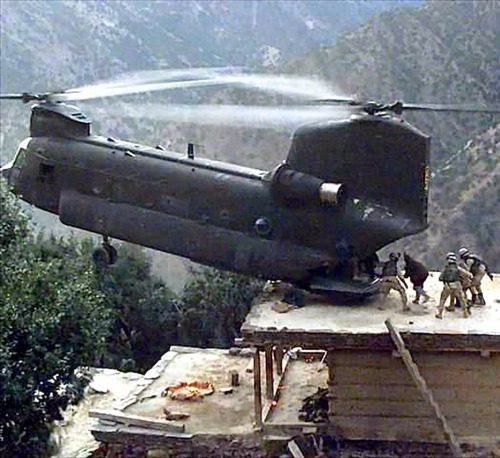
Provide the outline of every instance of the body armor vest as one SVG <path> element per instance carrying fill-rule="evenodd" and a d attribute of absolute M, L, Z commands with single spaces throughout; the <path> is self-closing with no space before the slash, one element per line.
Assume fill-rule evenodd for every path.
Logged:
<path fill-rule="evenodd" d="M 442 281 L 445 283 L 452 283 L 458 281 L 460 281 L 459 271 L 457 265 L 453 264 L 447 264 L 442 274 Z"/>
<path fill-rule="evenodd" d="M 398 272 L 397 265 L 397 261 L 393 260 L 388 260 L 390 261 L 385 262 L 382 271 L 382 276 L 385 277 L 393 276 L 397 276 Z"/>

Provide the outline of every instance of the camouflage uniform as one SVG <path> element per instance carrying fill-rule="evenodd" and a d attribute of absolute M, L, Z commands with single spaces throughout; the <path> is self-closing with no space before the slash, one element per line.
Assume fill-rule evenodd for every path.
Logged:
<path fill-rule="evenodd" d="M 461 248 L 459 251 L 461 258 L 467 269 L 472 275 L 472 279 L 470 283 L 470 288 L 472 295 L 472 303 L 475 305 L 485 305 L 485 302 L 481 287 L 481 283 L 485 275 L 488 274 L 492 280 L 493 276 L 489 273 L 487 264 L 476 254 L 470 254 L 466 248 Z"/>
<path fill-rule="evenodd" d="M 470 305 L 473 302 L 469 302 L 467 298 L 467 291 L 471 288 L 473 276 L 464 265 L 457 264 L 458 269 L 459 273 L 459 277 L 461 284 L 463 293 L 468 306 L 470 312 Z M 445 310 L 453 312 L 455 308 L 461 308 L 461 305 L 458 299 L 455 299 L 451 294 L 450 297 L 449 305 Z"/>
<path fill-rule="evenodd" d="M 398 257 L 393 253 L 391 253 L 389 261 L 385 262 L 383 265 L 381 282 L 380 293 L 386 298 L 391 290 L 396 290 L 400 295 L 403 306 L 403 311 L 409 310 L 408 304 L 408 300 L 404 286 L 406 287 L 406 283 L 398 267 Z M 378 308 L 382 309 L 384 308 L 380 307 Z"/>
<path fill-rule="evenodd" d="M 460 280 L 460 273 L 455 259 L 448 259 L 447 263 L 439 278 L 440 281 L 444 283 L 441 294 L 438 308 L 438 312 L 435 317 L 441 319 L 443 316 L 444 306 L 447 299 L 449 296 L 453 300 L 457 299 L 461 306 L 464 318 L 471 316 L 467 306 L 467 302 L 462 288 L 462 284 Z"/>

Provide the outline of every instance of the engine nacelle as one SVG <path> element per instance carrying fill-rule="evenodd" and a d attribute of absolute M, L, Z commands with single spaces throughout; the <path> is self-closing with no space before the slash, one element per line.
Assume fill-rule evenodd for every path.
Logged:
<path fill-rule="evenodd" d="M 37 137 L 53 136 L 57 137 L 84 137 L 90 135 L 91 120 L 87 117 L 77 108 L 63 103 L 41 102 L 33 106 L 30 123 L 30 137 Z"/>

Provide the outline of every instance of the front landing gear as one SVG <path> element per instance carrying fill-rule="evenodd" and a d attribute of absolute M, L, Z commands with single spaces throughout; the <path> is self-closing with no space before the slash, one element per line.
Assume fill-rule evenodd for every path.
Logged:
<path fill-rule="evenodd" d="M 116 263 L 118 255 L 115 247 L 111 245 L 108 236 L 104 235 L 103 237 L 103 241 L 100 247 L 94 250 L 93 255 L 92 255 L 94 263 L 98 269 L 105 269 L 112 265 Z"/>
<path fill-rule="evenodd" d="M 305 306 L 305 294 L 303 290 L 294 287 L 294 288 L 284 293 L 283 302 L 284 302 L 297 307 L 301 307 Z"/>

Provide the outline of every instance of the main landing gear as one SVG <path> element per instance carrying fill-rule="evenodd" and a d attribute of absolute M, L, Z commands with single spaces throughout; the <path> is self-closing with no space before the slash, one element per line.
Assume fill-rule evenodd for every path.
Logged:
<path fill-rule="evenodd" d="M 112 246 L 107 235 L 103 235 L 103 241 L 100 247 L 96 248 L 93 253 L 93 259 L 94 263 L 98 269 L 105 269 L 112 265 L 116 263 L 118 255 L 116 248 Z"/>

